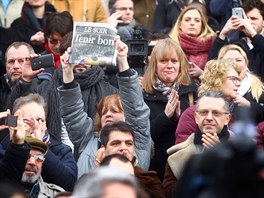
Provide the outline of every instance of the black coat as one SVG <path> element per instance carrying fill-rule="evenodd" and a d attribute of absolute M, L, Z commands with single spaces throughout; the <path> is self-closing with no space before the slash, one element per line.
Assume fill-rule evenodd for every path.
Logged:
<path fill-rule="evenodd" d="M 175 132 L 178 120 L 174 118 L 169 119 L 165 114 L 164 111 L 168 100 L 166 96 L 162 95 L 163 94 L 155 90 L 153 94 L 143 93 L 145 102 L 149 107 L 151 112 L 150 116 L 151 132 L 151 136 L 154 142 L 155 155 L 153 159 L 151 160 L 150 169 L 151 170 L 157 171 L 157 174 L 160 179 L 163 180 L 164 171 L 166 162 L 168 156 L 166 150 L 175 144 Z M 180 101 L 181 111 L 182 112 L 190 106 L 188 93 L 194 93 L 194 101 L 198 97 L 196 96 L 197 86 L 193 83 L 188 86 L 181 85 L 178 92 Z"/>

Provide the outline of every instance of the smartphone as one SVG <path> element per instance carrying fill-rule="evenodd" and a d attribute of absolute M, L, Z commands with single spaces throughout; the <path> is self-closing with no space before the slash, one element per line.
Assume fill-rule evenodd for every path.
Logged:
<path fill-rule="evenodd" d="M 16 127 L 17 125 L 17 117 L 12 115 L 7 116 L 5 119 L 5 123 L 4 121 L 5 125 L 6 125 L 10 127 Z"/>
<path fill-rule="evenodd" d="M 243 9 L 239 7 L 235 7 L 237 8 L 232 8 L 232 14 L 233 16 L 237 16 L 238 18 L 243 19 Z"/>
<path fill-rule="evenodd" d="M 54 58 L 53 54 L 45 54 L 47 55 L 43 55 L 37 58 L 31 60 L 32 69 L 33 71 L 37 70 L 41 68 L 48 68 L 53 67 L 54 69 Z"/>

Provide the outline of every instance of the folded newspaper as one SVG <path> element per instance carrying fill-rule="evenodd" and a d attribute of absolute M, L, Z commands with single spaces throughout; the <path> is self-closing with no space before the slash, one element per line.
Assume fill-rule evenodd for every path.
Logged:
<path fill-rule="evenodd" d="M 69 59 L 69 63 L 76 64 L 80 64 L 101 65 L 105 66 L 108 65 L 116 65 L 116 57 L 117 53 L 115 49 L 114 37 L 117 35 L 117 29 L 108 24 L 104 23 L 80 22 L 74 22 L 74 25 L 72 43 L 71 48 L 72 46 L 71 54 Z"/>

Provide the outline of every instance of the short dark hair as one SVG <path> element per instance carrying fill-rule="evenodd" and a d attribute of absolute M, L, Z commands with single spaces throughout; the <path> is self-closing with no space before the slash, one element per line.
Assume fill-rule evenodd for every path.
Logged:
<path fill-rule="evenodd" d="M 100 166 L 108 166 L 110 163 L 112 159 L 117 159 L 122 162 L 127 163 L 131 163 L 132 167 L 133 165 L 129 159 L 125 156 L 119 153 L 114 153 L 116 154 L 109 155 L 104 157 L 100 164 Z"/>
<path fill-rule="evenodd" d="M 109 140 L 109 136 L 112 131 L 117 131 L 125 133 L 131 134 L 132 137 L 134 142 L 135 142 L 134 132 L 133 131 L 129 124 L 126 124 L 128 123 L 121 121 L 117 121 L 119 122 L 115 122 L 108 124 L 102 128 L 100 135 L 100 140 L 102 144 L 105 148 Z"/>
<path fill-rule="evenodd" d="M 72 15 L 67 11 L 65 11 L 60 13 L 56 12 L 50 14 L 47 19 L 46 26 L 44 31 L 45 37 L 46 38 L 53 34 L 58 33 L 63 37 L 65 35 L 69 32 L 73 30 L 73 20 Z"/>
<path fill-rule="evenodd" d="M 245 0 L 242 5 L 241 7 L 244 9 L 245 13 L 247 13 L 255 8 L 259 10 L 260 14 L 261 14 L 263 19 L 264 19 L 264 4 L 259 0 Z"/>

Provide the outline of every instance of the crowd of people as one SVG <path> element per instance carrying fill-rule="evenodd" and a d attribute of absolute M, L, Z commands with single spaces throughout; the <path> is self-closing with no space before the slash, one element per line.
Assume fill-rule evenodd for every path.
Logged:
<path fill-rule="evenodd" d="M 1 197 L 38 198 L 45 197 L 66 198 L 100 198 L 104 197 L 127 198 L 222 197 L 262 197 L 264 186 L 264 150 L 264 44 L 264 0 L 256 0 L 92 0 L 0 0 L 0 191 Z M 92 65 L 82 62 L 75 64 L 70 62 L 74 22 L 84 22 L 105 23 L 117 29 L 117 34 L 114 38 L 117 65 Z M 130 58 L 130 40 L 147 42 L 146 54 Z M 32 69 L 32 60 L 51 53 L 55 62 L 46 68 Z M 241 16 L 231 14 L 233 8 L 241 11 Z M 216 167 L 214 172 L 210 163 Z"/>

